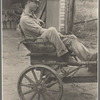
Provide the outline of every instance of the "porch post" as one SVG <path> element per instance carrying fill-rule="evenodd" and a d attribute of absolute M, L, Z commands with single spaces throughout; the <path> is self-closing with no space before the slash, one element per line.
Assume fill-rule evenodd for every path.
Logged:
<path fill-rule="evenodd" d="M 73 24 L 74 20 L 75 8 L 75 0 L 66 0 L 65 4 L 66 2 L 65 6 L 66 4 L 65 9 L 66 9 L 65 12 L 66 10 L 65 15 L 65 34 L 71 34 L 71 33 L 73 30 Z"/>

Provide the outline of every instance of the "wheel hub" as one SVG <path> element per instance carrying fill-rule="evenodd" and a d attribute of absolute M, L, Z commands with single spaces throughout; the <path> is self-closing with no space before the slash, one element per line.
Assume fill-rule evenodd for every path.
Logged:
<path fill-rule="evenodd" d="M 40 85 L 38 85 L 37 88 L 37 90 L 42 90 L 42 86 Z"/>
<path fill-rule="evenodd" d="M 46 91 L 46 87 L 45 86 L 41 84 L 37 84 L 36 90 L 39 92 L 45 92 Z"/>

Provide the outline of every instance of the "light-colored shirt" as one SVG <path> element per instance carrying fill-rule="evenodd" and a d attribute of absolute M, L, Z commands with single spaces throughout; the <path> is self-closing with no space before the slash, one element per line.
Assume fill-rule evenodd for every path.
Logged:
<path fill-rule="evenodd" d="M 33 38 L 39 36 L 43 33 L 45 29 L 41 27 L 39 19 L 33 14 L 23 12 L 20 19 L 20 24 L 25 36 L 25 38 Z"/>

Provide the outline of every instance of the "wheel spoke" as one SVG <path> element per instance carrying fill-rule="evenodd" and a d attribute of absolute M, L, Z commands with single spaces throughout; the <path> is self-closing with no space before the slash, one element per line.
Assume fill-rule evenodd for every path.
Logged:
<path fill-rule="evenodd" d="M 61 91 L 51 90 L 48 89 L 46 92 L 46 93 L 52 100 L 56 100 L 55 99 L 54 97 L 58 97 L 60 92 Z"/>
<path fill-rule="evenodd" d="M 38 93 L 38 100 L 40 100 L 40 93 Z"/>
<path fill-rule="evenodd" d="M 45 80 L 44 78 L 44 82 L 45 82 L 50 78 L 51 74 L 50 72 L 48 75 L 47 73 Z"/>
<path fill-rule="evenodd" d="M 50 94 L 51 93 L 46 92 L 46 95 L 49 96 L 50 99 L 55 100 Z"/>
<path fill-rule="evenodd" d="M 45 96 L 42 92 L 41 94 L 43 98 L 43 100 L 46 100 Z"/>
<path fill-rule="evenodd" d="M 30 78 L 26 75 L 23 76 L 31 83 L 35 84 L 35 82 Z"/>
<path fill-rule="evenodd" d="M 25 95 L 33 92 L 35 90 L 33 89 L 31 90 L 30 90 L 26 92 L 25 92 L 21 95 Z"/>
<path fill-rule="evenodd" d="M 30 100 L 34 100 L 33 99 L 36 95 L 38 93 L 35 92 L 32 96 Z"/>
<path fill-rule="evenodd" d="M 42 81 L 43 73 L 43 69 L 41 69 L 40 74 L 40 83 Z"/>
<path fill-rule="evenodd" d="M 33 69 L 32 71 L 33 75 L 36 81 L 37 83 L 38 81 L 38 80 L 36 75 Z"/>
<path fill-rule="evenodd" d="M 28 84 L 20 84 L 21 86 L 30 87 L 28 88 L 32 88 L 34 87 Z"/>
<path fill-rule="evenodd" d="M 47 84 L 46 83 L 46 87 L 50 88 L 50 87 L 54 85 L 59 81 L 55 80 L 57 81 L 53 81 Z"/>

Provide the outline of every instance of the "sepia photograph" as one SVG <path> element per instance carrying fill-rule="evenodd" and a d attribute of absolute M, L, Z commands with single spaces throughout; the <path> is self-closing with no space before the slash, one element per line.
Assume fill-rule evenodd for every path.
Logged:
<path fill-rule="evenodd" d="M 98 58 L 99 52 L 98 48 L 99 48 L 98 42 L 99 38 L 99 28 L 98 26 L 99 22 L 98 20 L 99 0 L 1 0 L 1 42 L 1 46 L 2 54 L 1 58 L 2 62 L 2 100 L 98 100 L 98 83 L 99 63 Z"/>

